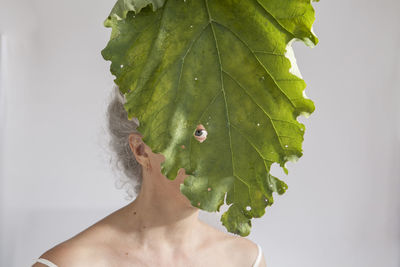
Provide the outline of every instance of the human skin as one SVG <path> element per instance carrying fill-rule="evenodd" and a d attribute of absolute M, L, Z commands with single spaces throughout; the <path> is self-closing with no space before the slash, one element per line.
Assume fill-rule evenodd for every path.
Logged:
<path fill-rule="evenodd" d="M 117 210 L 83 231 L 43 253 L 40 257 L 51 261 L 61 267 L 114 266 L 123 267 L 127 266 L 192 267 L 198 267 L 202 266 L 213 267 L 229 266 L 234 267 L 251 267 L 255 260 L 258 252 L 256 244 L 246 238 L 222 232 L 204 223 L 198 219 L 199 209 L 191 205 L 189 200 L 180 192 L 180 185 L 188 175 L 182 167 L 178 172 L 175 180 L 168 180 L 161 172 L 161 164 L 166 158 L 161 154 L 156 154 L 143 142 L 142 137 L 139 133 L 132 133 L 129 137 L 130 147 L 142 169 L 143 177 L 141 189 L 136 199 L 127 205 Z M 259 267 L 266 267 L 264 255 Z M 37 262 L 33 267 L 47 266 Z"/>

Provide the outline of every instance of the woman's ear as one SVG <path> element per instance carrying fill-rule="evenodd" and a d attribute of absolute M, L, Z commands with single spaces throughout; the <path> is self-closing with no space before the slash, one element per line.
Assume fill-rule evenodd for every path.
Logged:
<path fill-rule="evenodd" d="M 131 150 L 134 154 L 137 161 L 138 162 L 143 166 L 148 166 L 149 162 L 149 157 L 147 153 L 145 151 L 145 145 L 143 141 L 142 140 L 142 136 L 138 133 L 131 133 L 129 136 L 129 145 L 131 149 Z"/>

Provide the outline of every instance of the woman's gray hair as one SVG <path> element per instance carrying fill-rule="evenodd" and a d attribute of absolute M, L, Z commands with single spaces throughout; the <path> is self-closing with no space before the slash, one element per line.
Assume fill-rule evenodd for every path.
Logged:
<path fill-rule="evenodd" d="M 134 132 L 139 133 L 136 128 L 139 126 L 139 122 L 137 118 L 128 119 L 128 114 L 124 107 L 125 99 L 124 95 L 120 92 L 119 87 L 115 85 L 111 94 L 110 101 L 107 108 L 107 126 L 110 138 L 109 145 L 113 153 L 112 154 L 111 161 L 115 168 L 122 173 L 123 177 L 120 177 L 118 182 L 121 183 L 116 185 L 119 189 L 125 188 L 128 195 L 127 199 L 131 199 L 140 192 L 142 180 L 142 166 L 137 162 L 129 144 L 129 135 Z"/>

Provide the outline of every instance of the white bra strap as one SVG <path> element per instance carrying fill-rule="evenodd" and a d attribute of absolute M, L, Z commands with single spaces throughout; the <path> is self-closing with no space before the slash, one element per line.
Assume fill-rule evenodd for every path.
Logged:
<path fill-rule="evenodd" d="M 53 263 L 48 260 L 43 258 L 40 258 L 35 261 L 46 265 L 49 267 L 58 267 L 57 265 Z"/>
<path fill-rule="evenodd" d="M 260 264 L 262 257 L 262 251 L 261 246 L 257 244 L 258 250 L 258 254 L 256 259 L 252 267 L 258 267 L 259 263 Z"/>

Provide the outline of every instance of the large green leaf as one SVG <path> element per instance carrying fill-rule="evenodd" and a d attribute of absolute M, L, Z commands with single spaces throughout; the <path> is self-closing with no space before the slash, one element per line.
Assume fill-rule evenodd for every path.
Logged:
<path fill-rule="evenodd" d="M 262 217 L 267 206 L 273 203 L 273 192 L 283 194 L 288 186 L 270 173 L 271 164 L 278 163 L 286 172 L 285 163 L 290 160 L 295 161 L 302 156 L 302 144 L 305 127 L 296 120 L 299 115 L 308 115 L 314 111 L 314 103 L 304 95 L 305 84 L 298 71 L 291 45 L 293 40 L 303 40 L 309 47 L 317 44 L 318 40 L 311 30 L 315 11 L 308 0 L 166 0 L 164 4 L 142 7 L 140 12 L 131 7 L 123 8 L 119 0 L 104 25 L 112 28 L 111 40 L 102 51 L 103 58 L 111 61 L 111 71 L 116 77 L 115 82 L 126 96 L 127 102 L 125 106 L 130 118 L 137 117 L 140 122 L 139 130 L 143 135 L 143 140 L 156 153 L 162 153 L 166 159 L 162 164 L 162 173 L 171 180 L 175 178 L 179 169 L 184 168 L 189 175 L 181 186 L 181 191 L 195 206 L 207 211 L 218 211 L 224 200 L 230 207 L 222 216 L 221 221 L 229 231 L 244 236 L 249 235 L 252 217 Z M 198 124 L 204 125 L 208 133 L 207 139 L 200 144 L 193 135 Z M 132 5 L 141 1 L 131 0 Z"/>

